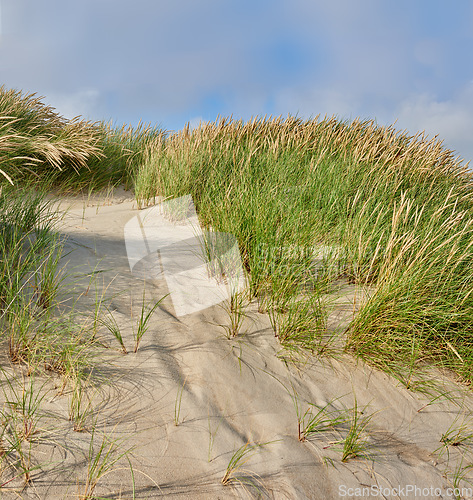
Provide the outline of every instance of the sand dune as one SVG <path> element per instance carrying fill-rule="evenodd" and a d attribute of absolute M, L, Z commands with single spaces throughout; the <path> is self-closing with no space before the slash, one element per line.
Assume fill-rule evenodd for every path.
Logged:
<path fill-rule="evenodd" d="M 100 445 L 102 432 L 116 440 L 122 450 L 130 449 L 128 457 L 134 469 L 134 490 L 129 462 L 123 457 L 99 482 L 95 494 L 105 498 L 171 498 L 215 499 L 238 498 L 313 499 L 378 497 L 393 498 L 453 498 L 449 491 L 467 446 L 450 446 L 448 453 L 439 440 L 449 427 L 469 416 L 473 401 L 467 390 L 438 375 L 435 382 L 447 389 L 454 400 L 409 391 L 392 378 L 340 352 L 334 357 L 297 354 L 284 350 L 274 336 L 267 315 L 257 312 L 257 303 L 249 303 L 241 334 L 229 340 L 222 325 L 228 324 L 229 318 L 222 303 L 185 315 L 177 314 L 169 294 L 156 310 L 136 353 L 121 354 L 118 342 L 105 327 L 99 332 L 108 347 L 97 361 L 98 388 L 94 396 L 96 427 L 95 441 Z M 94 310 L 97 294 L 104 300 L 122 332 L 125 345 L 131 352 L 145 287 L 147 301 L 157 301 L 170 291 L 164 276 L 156 272 L 146 281 L 130 271 L 123 228 L 138 212 L 130 192 L 116 191 L 112 197 L 99 196 L 86 200 L 62 198 L 61 206 L 65 213 L 59 229 L 66 239 L 64 263 L 68 274 L 66 281 L 74 290 L 62 307 L 71 307 L 74 297 L 76 312 L 86 314 Z M 68 394 L 48 396 L 48 407 L 58 415 L 64 414 L 63 423 L 53 423 L 55 447 L 48 443 L 37 448 L 51 466 L 20 494 L 32 498 L 74 498 L 78 490 L 77 478 L 85 477 L 91 432 L 73 432 L 67 418 Z M 344 417 L 346 421 L 310 434 L 304 442 L 298 440 L 298 415 L 315 415 L 322 407 L 331 418 Z M 367 424 L 361 436 L 367 446 L 361 456 L 342 461 L 343 442 L 349 432 L 356 404 L 358 425 Z M 347 285 L 335 304 L 328 321 L 332 331 L 352 318 L 354 289 Z M 225 486 L 221 481 L 234 453 L 246 445 L 251 449 Z M 93 287 L 89 277 L 82 275 L 100 270 Z"/>

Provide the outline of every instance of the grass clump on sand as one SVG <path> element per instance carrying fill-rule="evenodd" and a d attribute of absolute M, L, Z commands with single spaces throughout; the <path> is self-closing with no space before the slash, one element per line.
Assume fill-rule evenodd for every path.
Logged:
<path fill-rule="evenodd" d="M 136 172 L 135 185 L 138 198 L 173 197 L 191 194 L 203 225 L 234 235 L 238 242 L 244 266 L 249 273 L 251 295 L 258 298 L 273 319 L 275 333 L 283 343 L 316 349 L 324 332 L 327 309 L 324 297 L 342 279 L 374 291 L 347 331 L 346 347 L 374 365 L 389 371 L 412 387 L 408 369 L 429 362 L 453 369 L 465 380 L 472 380 L 473 359 L 470 333 L 473 319 L 473 297 L 472 178 L 468 168 L 435 138 L 428 140 L 422 132 L 414 136 L 368 121 L 355 120 L 351 122 L 330 118 L 307 120 L 290 118 L 255 119 L 245 123 L 225 119 L 184 130 L 150 144 L 144 156 L 145 164 Z M 316 267 L 314 257 L 323 247 L 334 250 Z"/>
<path fill-rule="evenodd" d="M 141 125 L 137 127 L 115 127 L 110 124 L 64 119 L 33 94 L 27 95 L 0 87 L 0 343 L 2 347 L 0 383 L 5 401 L 0 412 L 0 490 L 20 491 L 25 485 L 34 483 L 34 471 L 40 472 L 49 465 L 37 463 L 37 444 L 55 446 L 48 432 L 36 424 L 45 416 L 60 421 L 63 416 L 44 411 L 44 393 L 54 387 L 55 397 L 68 397 L 68 421 L 75 432 L 98 432 L 95 401 L 99 384 L 97 354 L 104 347 L 96 336 L 96 331 L 61 303 L 61 296 L 64 290 L 64 276 L 60 261 L 63 256 L 64 241 L 55 230 L 59 216 L 45 196 L 53 188 L 63 192 L 95 189 L 130 182 L 132 171 L 140 163 L 146 142 L 160 134 L 158 129 Z M 106 452 L 98 458 L 90 455 L 85 496 L 90 497 L 100 477 L 125 455 L 119 454 L 111 461 L 108 443 Z M 135 351 L 146 330 L 150 313 L 141 318 L 136 336 Z M 24 381 L 20 391 L 15 387 L 20 379 Z M 96 313 L 102 308 L 99 299 L 96 304 Z M 102 322 L 96 314 L 95 327 Z"/>
<path fill-rule="evenodd" d="M 62 281 L 59 265 L 63 244 L 54 229 L 57 216 L 41 192 L 27 188 L 13 187 L 8 183 L 0 189 L 0 344 L 2 348 L 0 375 L 0 385 L 3 403 L 0 412 L 0 444 L 2 464 L 0 471 L 0 489 L 21 488 L 21 483 L 32 483 L 33 471 L 40 471 L 41 467 L 35 461 L 37 443 L 48 441 L 47 432 L 38 425 L 44 414 L 42 407 L 47 390 L 47 380 L 53 380 L 60 393 L 72 389 L 73 395 L 77 395 L 77 387 L 92 370 L 93 343 L 88 332 L 74 322 L 72 317 L 57 314 L 57 309 Z M 86 417 L 76 400 L 74 420 L 86 427 Z"/>
<path fill-rule="evenodd" d="M 61 172 L 73 170 L 78 171 L 83 168 L 87 168 L 87 162 L 90 157 L 101 157 L 101 153 L 98 142 L 98 138 L 91 123 L 85 122 L 78 119 L 66 120 L 59 115 L 50 107 L 43 104 L 40 98 L 32 94 L 23 95 L 20 91 L 12 90 L 7 90 L 2 86 L 0 90 L 0 162 L 3 176 L 11 182 L 32 178 L 37 180 L 52 172 Z"/>
<path fill-rule="evenodd" d="M 122 183 L 130 185 L 133 171 L 142 163 L 147 144 L 163 133 L 159 128 L 141 124 L 137 127 L 125 126 L 115 126 L 111 123 L 85 121 L 77 117 L 71 120 L 65 119 L 50 106 L 44 104 L 41 97 L 0 86 L 0 175 L 11 184 L 18 182 L 32 182 L 45 188 L 47 185 L 57 187 L 64 191 L 92 190 Z"/>

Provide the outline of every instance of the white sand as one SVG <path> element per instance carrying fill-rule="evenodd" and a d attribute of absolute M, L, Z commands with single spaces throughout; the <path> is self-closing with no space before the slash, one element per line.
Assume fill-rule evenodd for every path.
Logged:
<path fill-rule="evenodd" d="M 335 358 L 310 356 L 294 362 L 274 337 L 267 315 L 258 313 L 256 303 L 248 305 L 243 334 L 229 341 L 219 324 L 228 324 L 228 317 L 220 304 L 185 316 L 177 316 L 169 295 L 155 312 L 137 353 L 120 354 L 118 343 L 106 329 L 99 330 L 110 347 L 105 360 L 97 360 L 103 381 L 95 398 L 97 423 L 96 442 L 104 432 L 121 441 L 121 450 L 132 449 L 128 457 L 133 465 L 136 498 L 216 499 L 239 498 L 306 499 L 363 498 L 355 488 L 372 488 L 372 498 L 381 486 L 385 498 L 454 498 L 446 491 L 453 483 L 452 473 L 466 453 L 463 467 L 471 463 L 471 446 L 450 447 L 450 456 L 433 452 L 441 446 L 440 439 L 454 421 L 470 414 L 472 399 L 467 390 L 446 381 L 456 401 L 440 399 L 422 409 L 432 398 L 408 391 L 396 381 L 345 354 Z M 138 213 L 130 193 L 119 191 L 110 200 L 95 196 L 84 208 L 80 199 L 65 200 L 71 205 L 60 227 L 66 241 L 68 283 L 74 283 L 77 311 L 93 311 L 95 296 L 94 284 L 85 295 L 90 279 L 85 277 L 73 279 L 73 275 L 103 270 L 97 277 L 96 286 L 121 328 L 126 346 L 131 352 L 143 291 L 143 280 L 131 274 L 124 239 L 124 225 Z M 42 419 L 41 426 L 50 428 L 50 440 L 36 446 L 34 455 L 48 472 L 33 473 L 34 485 L 19 494 L 25 498 L 75 498 L 86 476 L 90 432 L 76 433 L 67 418 L 69 396 L 50 392 L 46 401 L 56 417 Z M 347 434 L 347 427 L 321 433 L 299 443 L 293 388 L 303 414 L 313 403 L 320 408 L 333 400 L 332 409 L 354 408 L 354 397 L 365 416 L 374 414 L 368 426 L 368 457 L 341 462 L 341 441 Z M 133 498 L 130 464 L 123 459 L 97 484 L 96 495 L 108 498 Z M 262 444 L 235 475 L 240 478 L 225 486 L 220 483 L 233 453 L 247 443 Z M 353 311 L 353 290 L 348 286 L 346 296 L 340 298 L 329 320 L 332 329 L 348 320 Z M 146 299 L 156 301 L 169 292 L 165 279 L 157 277 L 146 283 Z M 175 406 L 183 387 L 177 427 Z M 6 492 L 7 497 L 18 498 L 16 493 Z M 392 489 L 403 488 L 396 497 Z"/>

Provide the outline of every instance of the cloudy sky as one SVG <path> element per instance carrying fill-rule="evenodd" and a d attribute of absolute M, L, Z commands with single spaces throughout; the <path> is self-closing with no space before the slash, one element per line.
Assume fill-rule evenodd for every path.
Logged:
<path fill-rule="evenodd" d="M 473 0 L 75 0 L 0 0 L 0 84 L 45 96 L 44 101 L 69 118 L 78 115 L 91 119 L 136 124 L 141 120 L 172 130 L 204 120 L 215 120 L 218 115 L 246 119 L 258 115 L 296 115 L 305 118 L 328 114 L 346 118 L 374 118 L 381 124 L 397 123 L 396 127 L 413 132 L 424 129 L 431 136 L 439 134 L 447 146 L 467 160 L 473 160 Z"/>

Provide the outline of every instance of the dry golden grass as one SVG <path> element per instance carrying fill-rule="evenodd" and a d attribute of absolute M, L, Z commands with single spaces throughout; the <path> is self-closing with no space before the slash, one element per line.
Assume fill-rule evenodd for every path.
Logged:
<path fill-rule="evenodd" d="M 1 173 L 11 182 L 16 178 L 22 178 L 32 175 L 37 178 L 43 173 L 51 169 L 72 169 L 76 171 L 87 167 L 88 160 L 92 157 L 98 157 L 102 156 L 95 124 L 76 118 L 72 120 L 66 120 L 56 113 L 53 108 L 42 103 L 42 97 L 38 97 L 34 94 L 23 94 L 19 91 L 13 90 L 6 90 L 3 85 L 0 89 L 0 163 L 3 167 Z"/>

